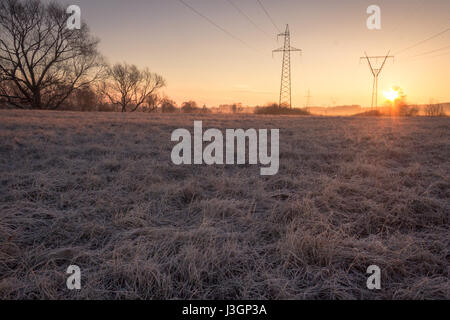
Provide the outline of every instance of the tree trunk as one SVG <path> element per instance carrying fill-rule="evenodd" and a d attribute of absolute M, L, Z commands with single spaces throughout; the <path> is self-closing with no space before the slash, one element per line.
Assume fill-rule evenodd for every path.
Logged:
<path fill-rule="evenodd" d="M 37 88 L 33 90 L 33 94 L 32 109 L 42 109 L 41 100 L 41 93 L 39 89 Z"/>

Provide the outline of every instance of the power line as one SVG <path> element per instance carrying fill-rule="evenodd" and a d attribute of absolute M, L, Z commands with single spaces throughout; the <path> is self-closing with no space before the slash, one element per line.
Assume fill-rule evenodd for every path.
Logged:
<path fill-rule="evenodd" d="M 449 31 L 450 31 L 450 28 L 448 28 L 430 37 L 418 42 L 415 44 L 399 51 L 396 53 L 394 54 L 397 55 L 411 49 L 416 47 L 426 42 L 438 37 L 439 36 Z"/>
<path fill-rule="evenodd" d="M 258 51 L 253 47 L 243 40 L 233 34 L 224 28 L 219 25 L 211 19 L 206 16 L 190 5 L 183 0 L 177 0 L 196 14 L 201 17 L 207 21 L 215 27 L 223 32 L 233 39 L 239 42 L 248 48 L 254 51 Z"/>
<path fill-rule="evenodd" d="M 394 27 L 391 29 L 390 34 L 394 34 L 395 33 L 399 30 L 401 25 L 406 21 L 410 21 L 412 17 L 412 13 L 419 12 L 422 8 L 427 2 L 423 0 L 415 0 L 419 2 L 417 2 L 413 5 L 408 5 L 408 9 L 406 12 L 402 12 L 402 17 L 398 18 Z M 392 44 L 393 46 L 396 45 L 397 41 L 393 39 Z"/>
<path fill-rule="evenodd" d="M 450 51 L 446 52 L 445 52 L 441 54 L 429 56 L 426 58 L 430 59 L 438 57 L 445 56 L 450 54 Z M 421 57 L 419 57 L 415 59 L 410 60 L 412 61 L 416 61 L 421 59 Z"/>
<path fill-rule="evenodd" d="M 281 31 L 274 21 L 269 13 L 264 6 L 260 0 L 256 0 L 271 22 L 275 28 L 276 28 L 277 32 L 281 33 Z"/>
<path fill-rule="evenodd" d="M 422 56 L 426 55 L 440 51 L 450 48 L 450 44 L 449 46 L 446 46 L 441 48 L 426 52 L 416 55 L 409 57 L 407 58 L 413 58 Z"/>
<path fill-rule="evenodd" d="M 434 58 L 444 56 L 450 54 L 450 52 L 446 52 L 446 53 L 441 54 L 430 57 L 430 58 Z"/>
<path fill-rule="evenodd" d="M 265 31 L 256 24 L 245 12 L 241 9 L 231 0 L 226 0 L 230 5 L 234 7 L 237 11 L 257 29 L 264 34 L 269 38 L 271 38 L 271 36 Z"/>

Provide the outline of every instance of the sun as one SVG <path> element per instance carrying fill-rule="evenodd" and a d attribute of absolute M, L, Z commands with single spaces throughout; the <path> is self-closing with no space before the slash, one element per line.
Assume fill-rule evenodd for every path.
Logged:
<path fill-rule="evenodd" d="M 383 94 L 386 99 L 391 101 L 393 102 L 399 98 L 399 93 L 398 91 L 391 88 L 389 91 L 383 91 Z"/>

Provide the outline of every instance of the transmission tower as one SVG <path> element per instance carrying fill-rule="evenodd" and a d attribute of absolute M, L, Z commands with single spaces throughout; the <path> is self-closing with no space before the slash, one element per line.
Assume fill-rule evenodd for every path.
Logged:
<path fill-rule="evenodd" d="M 305 97 L 306 99 L 306 103 L 305 108 L 309 108 L 310 102 L 312 97 L 311 94 L 310 89 L 309 91 L 308 89 L 307 94 Z"/>
<path fill-rule="evenodd" d="M 286 106 L 292 109 L 291 84 L 291 71 L 290 56 L 290 52 L 301 52 L 301 50 L 290 46 L 290 36 L 289 25 L 286 25 L 286 32 L 278 34 L 278 37 L 284 36 L 284 47 L 278 48 L 280 49 L 273 50 L 273 53 L 278 52 L 283 52 L 282 72 L 281 79 L 281 85 L 280 94 L 279 107 Z"/>
<path fill-rule="evenodd" d="M 375 56 L 369 57 L 366 52 L 364 57 L 359 58 L 362 59 L 366 59 L 370 68 L 374 78 L 373 81 L 372 99 L 371 106 L 372 109 L 378 107 L 378 78 L 388 58 L 394 58 L 394 56 L 389 56 L 390 52 L 385 56 Z M 378 67 L 378 63 L 381 59 L 383 60 L 382 65 Z"/>

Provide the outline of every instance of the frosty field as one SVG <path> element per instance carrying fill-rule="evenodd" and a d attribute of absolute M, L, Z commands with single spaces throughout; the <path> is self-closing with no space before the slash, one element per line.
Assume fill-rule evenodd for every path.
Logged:
<path fill-rule="evenodd" d="M 450 118 L 356 118 L 259 116 L 251 115 L 180 115 L 14 111 L 0 110 L 0 298 L 5 299 L 299 299 L 449 299 Z M 260 177 L 259 166 L 174 166 L 169 158 L 174 143 L 169 140 L 172 131 L 179 128 L 192 129 L 194 120 L 202 120 L 205 128 L 280 128 L 280 169 L 276 176 Z M 82 273 L 82 290 L 70 292 L 66 286 L 66 268 L 74 264 L 80 266 Z M 382 269 L 382 290 L 368 291 L 366 268 L 376 264 Z"/>

